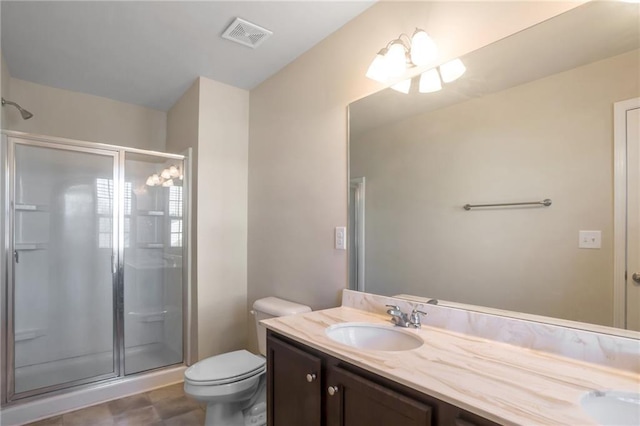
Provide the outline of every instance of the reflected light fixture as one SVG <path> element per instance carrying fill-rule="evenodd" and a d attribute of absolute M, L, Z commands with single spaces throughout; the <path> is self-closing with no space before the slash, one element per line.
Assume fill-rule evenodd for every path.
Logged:
<path fill-rule="evenodd" d="M 149 176 L 146 180 L 146 186 L 158 186 L 167 187 L 176 185 L 176 180 L 182 181 L 183 177 L 182 173 L 179 168 L 174 165 L 172 165 L 167 168 L 163 169 L 159 174 L 155 173 Z"/>
<path fill-rule="evenodd" d="M 466 70 L 466 68 L 460 59 L 458 58 L 441 65 L 441 66 L 431 69 L 421 74 L 419 84 L 419 93 L 430 93 L 438 91 L 442 89 L 442 83 L 450 83 L 456 80 L 464 74 Z"/>
<path fill-rule="evenodd" d="M 465 73 L 466 68 L 460 59 L 455 59 L 453 60 L 441 65 L 439 68 L 443 83 L 449 83 L 457 79 Z"/>
<path fill-rule="evenodd" d="M 391 86 L 391 89 L 395 90 L 402 93 L 408 94 L 410 90 L 411 84 L 411 79 L 407 79 L 402 81 Z"/>
<path fill-rule="evenodd" d="M 439 73 L 438 73 L 437 69 L 433 68 L 421 74 L 419 82 L 419 93 L 429 93 L 438 91 L 442 89 L 442 86 Z"/>
<path fill-rule="evenodd" d="M 436 59 L 437 55 L 437 47 L 435 43 L 424 30 L 417 28 L 411 38 L 407 35 L 403 33 L 398 38 L 391 41 L 384 48 L 379 51 L 367 70 L 366 77 L 382 83 L 386 83 L 392 80 L 403 76 L 408 69 L 417 66 L 423 66 Z"/>

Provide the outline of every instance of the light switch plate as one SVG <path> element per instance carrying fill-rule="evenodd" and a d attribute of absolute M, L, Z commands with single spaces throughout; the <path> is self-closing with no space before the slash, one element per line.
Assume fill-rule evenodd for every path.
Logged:
<path fill-rule="evenodd" d="M 346 227 L 336 227 L 335 230 L 335 249 L 342 250 L 346 250 Z"/>
<path fill-rule="evenodd" d="M 579 231 L 579 248 L 592 249 L 601 249 L 601 231 Z"/>

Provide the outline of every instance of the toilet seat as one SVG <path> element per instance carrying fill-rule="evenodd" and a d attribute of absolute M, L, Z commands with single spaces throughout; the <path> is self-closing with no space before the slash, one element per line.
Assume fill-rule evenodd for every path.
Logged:
<path fill-rule="evenodd" d="M 190 367 L 185 372 L 185 381 L 194 386 L 215 386 L 228 384 L 244 380 L 263 373 L 266 369 L 266 361 L 263 357 L 255 355 L 245 350 L 240 350 L 207 358 L 196 363 Z"/>

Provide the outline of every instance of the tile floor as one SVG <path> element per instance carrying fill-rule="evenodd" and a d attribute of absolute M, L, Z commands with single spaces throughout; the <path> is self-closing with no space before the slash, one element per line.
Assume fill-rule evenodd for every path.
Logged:
<path fill-rule="evenodd" d="M 203 405 L 185 395 L 183 389 L 183 383 L 170 386 L 108 402 L 28 424 L 27 426 L 113 426 L 117 425 L 138 426 L 200 426 L 204 424 L 205 411 Z"/>

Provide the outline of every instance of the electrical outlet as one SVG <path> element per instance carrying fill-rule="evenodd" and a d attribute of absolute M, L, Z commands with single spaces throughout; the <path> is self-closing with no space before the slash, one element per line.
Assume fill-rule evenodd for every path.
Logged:
<path fill-rule="evenodd" d="M 601 231 L 579 231 L 579 248 L 592 249 L 601 249 Z"/>
<path fill-rule="evenodd" d="M 336 227 L 335 230 L 335 249 L 342 250 L 346 250 L 346 227 Z"/>

